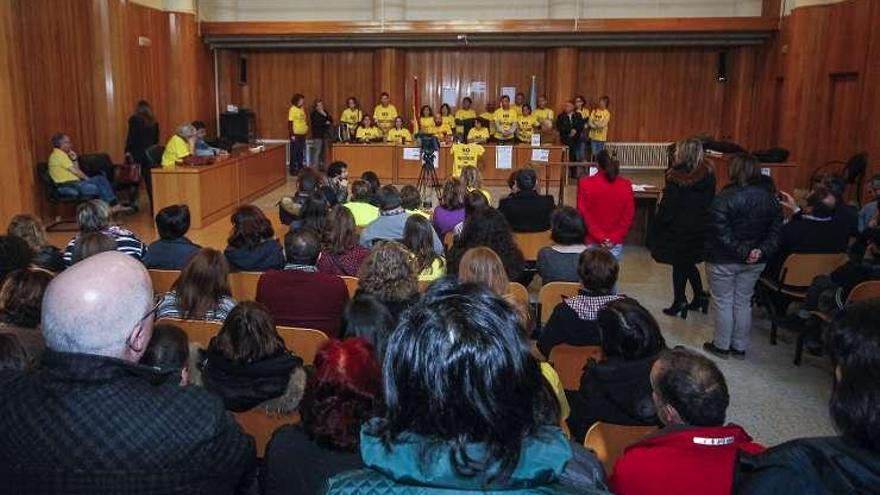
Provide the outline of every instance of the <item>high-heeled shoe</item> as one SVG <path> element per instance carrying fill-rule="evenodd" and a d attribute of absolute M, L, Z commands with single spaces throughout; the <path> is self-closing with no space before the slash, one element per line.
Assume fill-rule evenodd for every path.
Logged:
<path fill-rule="evenodd" d="M 662 312 L 667 315 L 672 316 L 680 315 L 681 319 L 687 319 L 688 307 L 689 306 L 687 302 L 675 302 L 668 308 L 662 309 Z"/>
<path fill-rule="evenodd" d="M 703 292 L 694 296 L 693 301 L 687 305 L 687 309 L 694 311 L 701 311 L 704 315 L 708 313 L 710 298 L 708 293 Z"/>

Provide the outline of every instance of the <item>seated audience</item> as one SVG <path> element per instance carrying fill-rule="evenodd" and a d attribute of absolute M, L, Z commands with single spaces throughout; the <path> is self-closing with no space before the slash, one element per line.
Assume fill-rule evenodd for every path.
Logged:
<path fill-rule="evenodd" d="M 358 179 L 353 182 L 351 186 L 351 199 L 343 205 L 353 213 L 357 227 L 363 227 L 369 224 L 379 216 L 379 209 L 371 203 L 373 196 L 368 182 Z"/>
<path fill-rule="evenodd" d="M 461 258 L 457 272 L 459 283 L 472 283 L 480 285 L 489 289 L 497 295 L 503 298 L 517 310 L 524 328 L 528 328 L 530 321 L 529 308 L 523 305 L 513 297 L 510 291 L 510 282 L 503 263 L 497 253 L 486 247 L 478 247 L 467 250 Z"/>
<path fill-rule="evenodd" d="M 662 352 L 651 369 L 650 377 L 657 414 L 664 427 L 657 433 L 629 446 L 616 462 L 610 483 L 613 492 L 619 495 L 644 495 L 677 493 L 730 494 L 732 486 L 734 466 L 738 453 L 758 453 L 764 450 L 739 426 L 725 423 L 729 399 L 728 389 L 723 374 L 710 359 L 693 351 L 680 347 Z"/>
<path fill-rule="evenodd" d="M 68 266 L 72 263 L 73 254 L 80 236 L 93 232 L 98 232 L 113 238 L 117 244 L 117 250 L 139 260 L 143 258 L 147 250 L 146 246 L 133 232 L 116 225 L 111 225 L 111 210 L 106 202 L 99 200 L 91 200 L 77 205 L 77 221 L 79 225 L 79 234 L 68 242 L 65 248 L 63 256 Z"/>
<path fill-rule="evenodd" d="M 34 362 L 30 359 L 24 346 L 16 335 L 8 333 L 4 333 L 0 332 L 0 372 L 9 371 L 19 372 L 29 370 L 34 366 Z"/>
<path fill-rule="evenodd" d="M 850 293 L 855 287 L 863 282 L 875 280 L 880 280 L 880 229 L 871 229 L 862 234 L 866 237 L 867 247 L 862 255 L 851 255 L 846 264 L 837 268 L 828 275 L 822 275 L 815 278 L 810 287 L 801 312 L 809 315 L 809 312 L 817 310 L 827 315 L 833 315 L 844 308 Z"/>
<path fill-rule="evenodd" d="M 364 294 L 371 294 L 384 304 L 391 314 L 395 324 L 401 313 L 418 299 L 418 292 L 417 275 L 411 253 L 402 244 L 395 242 L 381 242 L 373 249 L 361 267 L 357 295 Z"/>
<path fill-rule="evenodd" d="M 857 236 L 859 232 L 859 210 L 857 207 L 847 203 L 845 199 L 845 195 L 847 184 L 845 178 L 839 175 L 829 175 L 822 180 L 822 184 L 827 191 L 834 196 L 833 218 L 835 223 L 848 226 L 849 235 L 853 237 Z"/>
<path fill-rule="evenodd" d="M 327 167 L 325 179 L 320 188 L 326 199 L 330 207 L 345 203 L 348 199 L 348 167 L 346 163 L 341 161 L 334 161 Z"/>
<path fill-rule="evenodd" d="M 380 203 L 380 216 L 366 227 L 361 234 L 360 244 L 365 247 L 370 248 L 376 240 L 388 240 L 397 241 L 402 240 L 406 221 L 409 216 L 403 208 L 401 202 L 401 198 L 397 188 L 391 185 L 387 185 L 382 187 L 377 195 Z M 435 252 L 439 254 L 444 254 L 443 244 L 435 233 L 432 240 Z"/>
<path fill-rule="evenodd" d="M 237 302 L 231 297 L 231 291 L 228 279 L 229 275 L 229 264 L 221 252 L 208 248 L 204 248 L 191 258 L 180 274 L 168 293 L 163 295 L 157 309 L 157 319 L 166 318 L 173 318 L 189 320 L 202 320 L 220 322 L 224 321 Z"/>
<path fill-rule="evenodd" d="M 477 211 L 491 207 L 485 195 L 480 192 L 475 190 L 476 191 L 470 191 L 465 195 L 464 204 L 465 217 L 463 222 L 458 224 L 454 229 L 453 232 L 456 237 L 460 235 L 467 220 L 469 218 Z"/>
<path fill-rule="evenodd" d="M 256 467 L 254 442 L 224 411 L 221 401 L 207 391 L 163 381 L 161 372 L 137 364 L 148 346 L 152 332 L 154 308 L 151 281 L 142 264 L 114 251 L 91 257 L 59 274 L 49 285 L 43 302 L 42 329 L 47 344 L 40 367 L 29 373 L 0 372 L 0 396 L 16 399 L 0 401 L 0 478 L 6 491 L 17 493 L 53 493 L 73 490 L 79 493 L 232 493 Z"/>
<path fill-rule="evenodd" d="M 506 218 L 514 232 L 542 232 L 550 229 L 550 219 L 555 207 L 553 196 L 547 195 L 542 195 L 537 192 L 537 172 L 531 168 L 526 168 L 518 171 L 516 175 L 516 184 L 517 190 L 499 201 L 498 209 Z"/>
<path fill-rule="evenodd" d="M 877 217 L 880 210 L 877 205 L 880 204 L 880 173 L 871 177 L 868 186 L 872 194 L 871 200 L 865 203 L 859 212 L 858 225 L 859 232 L 863 232 L 867 229 L 873 229 L 878 227 Z"/>
<path fill-rule="evenodd" d="M 378 198 L 377 197 L 381 184 L 377 174 L 374 172 L 369 170 L 362 173 L 360 179 L 366 181 L 369 185 L 369 191 L 370 203 L 379 208 Z"/>
<path fill-rule="evenodd" d="M 187 334 L 177 326 L 169 323 L 159 323 L 154 325 L 152 337 L 146 350 L 140 361 L 141 365 L 156 368 L 169 375 L 169 380 L 176 381 L 182 386 L 186 386 L 189 382 L 189 342 Z"/>
<path fill-rule="evenodd" d="M 406 221 L 402 243 L 414 254 L 419 281 L 429 282 L 446 275 L 446 267 L 445 258 L 434 251 L 433 244 L 434 229 L 426 218 L 420 215 L 411 215 Z"/>
<path fill-rule="evenodd" d="M 73 253 L 71 263 L 74 264 L 94 255 L 104 252 L 117 250 L 118 245 L 115 239 L 100 232 L 91 232 L 80 236 Z"/>
<path fill-rule="evenodd" d="M 222 398 L 227 411 L 242 412 L 257 408 L 273 414 L 290 414 L 296 410 L 302 397 L 306 378 L 302 360 L 286 348 L 283 340 L 277 331 L 271 316 L 260 303 L 245 300 L 236 306 L 229 315 L 218 334 L 212 338 L 206 350 L 199 350 L 198 363 L 190 371 L 190 380 Z"/>
<path fill-rule="evenodd" d="M 596 487 L 602 482 L 601 468 L 590 452 L 569 442 L 559 426 L 559 407 L 529 351 L 517 319 L 509 305 L 488 290 L 471 285 L 438 290 L 408 311 L 390 338 L 384 359 L 385 406 L 383 415 L 367 422 L 361 430 L 360 453 L 367 468 L 331 477 L 327 487 L 329 495 L 379 493 L 413 490 L 413 484 L 423 493 L 483 493 L 488 492 L 545 493 L 605 493 Z"/>
<path fill-rule="evenodd" d="M 578 272 L 582 287 L 576 296 L 567 298 L 557 304 L 544 327 L 538 340 L 538 348 L 545 357 L 549 357 L 551 349 L 556 345 L 563 344 L 578 346 L 592 346 L 601 344 L 601 333 L 596 321 L 599 312 L 605 304 L 623 297 L 614 293 L 620 267 L 613 255 L 608 250 L 596 248 L 583 251 L 579 257 Z"/>
<path fill-rule="evenodd" d="M 411 215 L 415 214 L 423 216 L 426 218 L 430 218 L 430 212 L 427 212 L 421 209 L 422 203 L 420 194 L 417 188 L 412 185 L 405 185 L 400 189 L 401 201 L 401 206 Z"/>
<path fill-rule="evenodd" d="M 316 266 L 320 252 L 320 241 L 317 233 L 309 229 L 299 229 L 288 232 L 284 237 L 285 244 L 286 264 L 282 270 L 269 270 L 260 277 L 257 287 L 256 300 L 265 305 L 278 325 L 321 330 L 331 337 L 341 336 L 341 315 L 348 301 L 348 293 L 345 283 L 337 276 L 319 272 Z"/>
<path fill-rule="evenodd" d="M 127 209 L 119 204 L 112 185 L 106 176 L 99 174 L 93 177 L 87 176 L 80 167 L 78 155 L 74 150 L 69 135 L 58 133 L 51 137 L 53 149 L 48 160 L 48 171 L 51 178 L 59 190 L 72 189 L 75 194 L 86 196 L 97 197 L 108 205 L 108 211 L 113 214 Z"/>
<path fill-rule="evenodd" d="M 873 300 L 850 306 L 832 325 L 827 343 L 835 365 L 829 411 L 840 436 L 796 439 L 771 448 L 758 456 L 741 455 L 737 464 L 735 478 L 735 493 L 744 495 L 781 493 L 814 494 L 862 494 L 875 493 L 880 485 L 880 423 L 880 380 L 877 375 L 880 368 L 880 335 L 877 331 L 877 323 L 880 319 L 880 302 Z"/>
<path fill-rule="evenodd" d="M 581 441 L 592 425 L 598 421 L 614 424 L 647 426 L 660 424 L 653 402 L 650 375 L 651 369 L 659 354 L 666 346 L 659 325 L 650 312 L 633 299 L 624 298 L 608 303 L 598 312 L 597 323 L 603 337 L 601 345 L 605 359 L 599 362 L 590 360 L 586 363 L 579 390 L 570 397 L 572 413 L 568 421 L 574 440 Z"/>
<path fill-rule="evenodd" d="M 38 217 L 28 214 L 17 214 L 11 220 L 7 229 L 7 235 L 18 237 L 25 241 L 32 250 L 34 254 L 31 264 L 36 267 L 45 269 L 54 273 L 58 273 L 64 269 L 63 257 L 59 249 L 49 243 L 45 227 Z"/>
<path fill-rule="evenodd" d="M 39 269 L 28 268 L 16 270 L 7 276 L 0 287 L 0 334 L 10 334 L 15 336 L 23 347 L 30 365 L 34 365 L 38 363 L 45 348 L 45 340 L 40 328 L 42 304 L 46 289 L 53 277 L 50 273 Z"/>
<path fill-rule="evenodd" d="M 13 271 L 26 268 L 30 265 L 33 258 L 33 252 L 25 241 L 17 236 L 8 235 L 0 236 L 0 284 L 4 280 L 7 275 Z"/>
<path fill-rule="evenodd" d="M 184 204 L 163 207 L 156 215 L 155 219 L 157 231 L 160 239 L 150 244 L 143 261 L 147 269 L 180 270 L 186 265 L 190 258 L 202 248 L 186 237 L 191 221 L 190 212 L 188 206 Z"/>
<path fill-rule="evenodd" d="M 551 217 L 551 238 L 555 244 L 540 249 L 537 256 L 537 268 L 543 284 L 559 281 L 564 282 L 578 282 L 580 279 L 578 275 L 578 262 L 580 255 L 586 248 L 584 241 L 586 234 L 586 227 L 581 216 L 576 209 L 568 206 L 563 206 L 554 211 Z"/>
<path fill-rule="evenodd" d="M 444 184 L 438 206 L 434 208 L 432 216 L 432 222 L 438 235 L 442 237 L 448 232 L 452 231 L 456 226 L 464 221 L 464 196 L 466 192 L 462 183 L 458 178 L 450 177 Z"/>
<path fill-rule="evenodd" d="M 335 275 L 350 276 L 356 276 L 364 260 L 369 254 L 369 249 L 358 244 L 358 236 L 355 224 L 355 219 L 350 210 L 341 205 L 337 205 L 330 210 L 322 234 L 321 252 L 317 264 L 318 272 Z"/>
<path fill-rule="evenodd" d="M 620 261 L 623 251 L 623 243 L 632 225 L 635 212 L 635 201 L 631 181 L 620 176 L 620 164 L 605 150 L 601 150 L 596 158 L 599 170 L 594 176 L 584 176 L 579 179 L 577 193 L 577 209 L 584 218 L 588 231 L 586 243 L 591 246 L 596 244 L 609 250 Z"/>
<path fill-rule="evenodd" d="M 482 177 L 479 169 L 474 166 L 466 166 L 462 168 L 460 179 L 467 192 L 477 191 L 484 195 L 487 203 L 491 203 L 491 194 L 483 188 Z"/>
<path fill-rule="evenodd" d="M 306 199 L 302 206 L 300 218 L 290 223 L 290 228 L 293 229 L 307 228 L 319 232 L 323 231 L 327 216 L 330 207 L 325 195 L 318 191 L 313 191 Z"/>
<path fill-rule="evenodd" d="M 365 339 L 372 344 L 378 355 L 383 355 L 386 342 L 390 333 L 394 330 L 395 322 L 393 317 L 386 306 L 376 297 L 369 294 L 361 293 L 354 296 L 349 302 L 343 315 L 344 327 L 343 338 L 349 338 L 353 337 Z"/>
<path fill-rule="evenodd" d="M 510 281 L 520 281 L 524 275 L 524 259 L 521 251 L 515 242 L 509 225 L 503 215 L 496 210 L 491 208 L 479 209 L 467 218 L 460 235 L 456 237 L 447 259 L 449 273 L 456 275 L 462 257 L 466 251 L 472 248 L 481 246 L 489 248 L 497 254 L 502 261 Z"/>
<path fill-rule="evenodd" d="M 298 229 L 302 224 L 303 214 L 303 210 L 306 204 L 313 194 L 320 193 L 323 197 L 323 193 L 319 191 L 319 184 L 320 180 L 316 171 L 307 168 L 300 171 L 297 183 L 297 192 L 292 196 L 284 196 L 278 204 L 279 208 L 279 219 L 283 224 L 292 226 Z"/>
<path fill-rule="evenodd" d="M 283 267 L 285 262 L 283 250 L 275 235 L 274 230 L 270 222 L 258 207 L 250 205 L 239 206 L 230 219 L 233 226 L 224 253 L 233 271 L 250 271 L 259 272 Z"/>
<path fill-rule="evenodd" d="M 320 493 L 328 480 L 336 474 L 365 467 L 359 451 L 361 426 L 381 410 L 382 398 L 381 370 L 371 345 L 365 339 L 353 338 L 342 341 L 330 341 L 321 348 L 314 359 L 315 372 L 310 375 L 300 407 L 301 424 L 283 426 L 275 432 L 267 448 L 266 461 L 266 495 L 295 494 L 310 495 Z"/>

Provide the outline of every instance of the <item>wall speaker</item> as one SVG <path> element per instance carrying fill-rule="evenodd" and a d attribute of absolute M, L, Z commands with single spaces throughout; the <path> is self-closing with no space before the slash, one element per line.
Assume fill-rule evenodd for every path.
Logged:
<path fill-rule="evenodd" d="M 728 51 L 723 51 L 719 53 L 717 68 L 717 80 L 720 82 L 726 82 L 728 78 L 727 71 L 727 67 Z"/>
<path fill-rule="evenodd" d="M 245 57 L 239 57 L 239 84 L 243 85 L 247 84 L 248 75 L 248 71 L 247 58 Z"/>

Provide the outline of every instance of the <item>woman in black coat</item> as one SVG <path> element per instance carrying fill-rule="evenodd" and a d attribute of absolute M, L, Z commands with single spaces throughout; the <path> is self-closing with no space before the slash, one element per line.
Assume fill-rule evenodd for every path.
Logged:
<path fill-rule="evenodd" d="M 146 154 L 146 150 L 159 143 L 159 127 L 150 104 L 144 100 L 139 100 L 135 109 L 128 121 L 128 129 L 125 152 L 133 162 L 141 164 L 141 173 L 152 205 L 152 196 L 151 163 Z"/>
<path fill-rule="evenodd" d="M 676 164 L 666 172 L 667 183 L 652 228 L 652 237 L 650 244 L 652 256 L 657 262 L 672 265 L 674 301 L 670 307 L 662 310 L 667 315 L 680 314 L 682 318 L 686 318 L 688 310 L 708 311 L 709 297 L 703 290 L 701 277 L 696 265 L 703 260 L 708 211 L 715 194 L 716 180 L 712 171 L 704 162 L 702 143 L 694 137 L 678 142 L 675 158 Z M 689 304 L 686 295 L 686 286 L 689 280 L 695 297 Z"/>

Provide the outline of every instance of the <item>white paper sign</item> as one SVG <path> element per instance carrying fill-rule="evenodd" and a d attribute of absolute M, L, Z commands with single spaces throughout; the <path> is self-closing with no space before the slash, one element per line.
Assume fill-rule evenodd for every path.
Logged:
<path fill-rule="evenodd" d="M 531 146 L 536 147 L 537 147 L 541 146 L 541 135 L 538 133 L 533 133 L 531 137 Z"/>
<path fill-rule="evenodd" d="M 532 150 L 531 157 L 531 161 L 540 162 L 549 162 L 550 153 L 550 149 L 541 149 L 537 148 Z"/>
<path fill-rule="evenodd" d="M 496 146 L 496 169 L 512 169 L 513 157 L 513 146 Z"/>
<path fill-rule="evenodd" d="M 448 105 L 451 107 L 455 107 L 458 94 L 456 87 L 442 87 L 442 95 L 441 102 Z"/>
<path fill-rule="evenodd" d="M 508 96 L 512 104 L 514 102 L 515 98 L 516 91 L 516 87 L 502 87 L 501 90 L 501 95 L 504 96 Z"/>
<path fill-rule="evenodd" d="M 439 168 L 440 161 L 439 150 L 438 150 L 434 152 L 434 167 L 435 169 Z"/>
<path fill-rule="evenodd" d="M 420 152 L 420 148 L 414 147 L 403 147 L 402 158 L 404 160 L 421 160 Z"/>
<path fill-rule="evenodd" d="M 598 168 L 596 167 L 589 167 L 589 171 L 588 169 L 589 176 L 593 176 L 597 174 L 598 172 Z"/>
<path fill-rule="evenodd" d="M 767 167 L 762 167 L 761 170 L 761 174 L 768 177 L 771 177 L 771 168 Z"/>
<path fill-rule="evenodd" d="M 469 86 L 471 94 L 478 93 L 486 93 L 486 81 L 472 81 Z"/>

